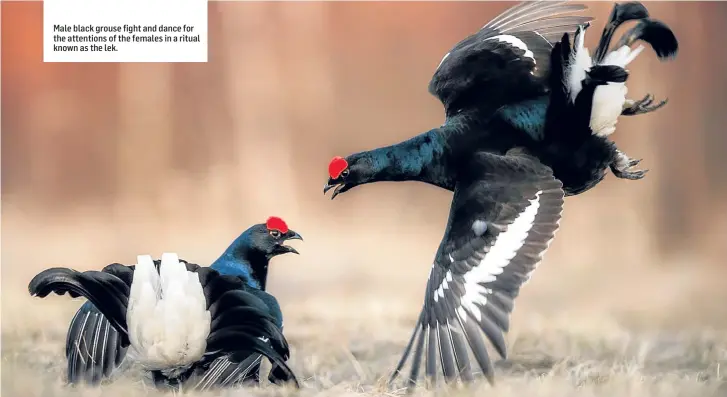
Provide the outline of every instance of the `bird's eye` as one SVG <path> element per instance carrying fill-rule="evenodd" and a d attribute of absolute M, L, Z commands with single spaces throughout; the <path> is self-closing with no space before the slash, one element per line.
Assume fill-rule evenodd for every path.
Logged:
<path fill-rule="evenodd" d="M 344 178 L 348 176 L 349 175 L 349 171 L 350 170 L 346 169 L 342 171 L 341 176 Z"/>
<path fill-rule="evenodd" d="M 277 239 L 278 238 L 282 235 L 281 234 L 278 230 L 270 230 L 269 233 L 272 237 Z"/>

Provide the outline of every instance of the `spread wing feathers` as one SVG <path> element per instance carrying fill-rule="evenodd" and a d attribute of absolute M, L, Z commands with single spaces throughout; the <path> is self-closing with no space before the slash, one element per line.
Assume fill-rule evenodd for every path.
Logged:
<path fill-rule="evenodd" d="M 234 361 L 231 355 L 220 356 L 212 362 L 212 363 L 193 387 L 194 390 L 203 391 L 210 390 L 216 387 L 231 387 L 249 383 L 253 385 L 259 383 L 259 372 L 261 363 L 264 356 L 256 353 L 252 353 L 239 362 Z M 278 384 L 292 381 L 293 379 L 289 368 L 273 364 L 268 379 L 272 383 Z"/>
<path fill-rule="evenodd" d="M 127 348 L 122 346 L 118 332 L 96 307 L 90 302 L 85 302 L 76 313 L 71 321 L 66 339 L 67 376 L 68 382 L 72 384 L 83 382 L 95 385 L 105 378 L 110 377 L 112 373 L 121 363 L 126 355 Z"/>
<path fill-rule="evenodd" d="M 553 178 L 551 170 L 533 158 L 522 154 L 501 156 L 488 153 L 477 153 L 456 187 L 446 230 L 433 264 L 426 289 L 424 305 L 415 331 L 392 379 L 401 371 L 409 356 L 413 356 L 409 382 L 410 387 L 417 381 L 423 354 L 426 377 L 435 382 L 439 366 L 447 382 L 459 378 L 466 383 L 475 377 L 468 350 L 486 378 L 493 383 L 494 371 L 482 334 L 486 337 L 500 355 L 505 358 L 507 352 L 503 333 L 509 330 L 509 317 L 522 285 L 528 281 L 554 236 L 560 221 L 564 195 L 561 182 Z"/>
<path fill-rule="evenodd" d="M 476 33 L 459 42 L 442 59 L 429 84 L 429 91 L 443 103 L 448 116 L 469 107 L 487 110 L 497 108 L 507 103 L 525 99 L 530 96 L 540 94 L 547 88 L 542 79 L 547 73 L 552 42 L 557 41 L 565 32 L 573 32 L 578 26 L 591 20 L 591 17 L 568 15 L 564 14 L 585 10 L 587 6 L 561 1 L 537 1 L 522 3 L 506 11 L 492 20 Z"/>
<path fill-rule="evenodd" d="M 246 291 L 231 285 L 223 286 L 223 284 L 240 279 L 230 276 L 217 276 L 222 281 L 216 281 L 215 298 L 210 300 L 209 309 L 212 315 L 211 329 L 207 344 L 207 355 L 219 361 L 213 363 L 200 381 L 198 386 L 205 389 L 233 384 L 245 379 L 258 363 L 252 363 L 253 368 L 247 369 L 251 362 L 252 357 L 261 355 L 266 357 L 273 365 L 279 367 L 284 381 L 291 381 L 299 388 L 299 384 L 293 372 L 285 362 L 290 357 L 289 345 L 281 330 L 275 323 L 275 319 L 269 312 L 267 305 L 261 299 Z M 224 355 L 222 360 L 217 358 Z"/>
<path fill-rule="evenodd" d="M 54 292 L 59 295 L 67 293 L 74 298 L 82 296 L 89 300 L 103 315 L 106 319 L 117 332 L 122 347 L 129 346 L 129 337 L 127 329 L 126 314 L 133 272 L 132 268 L 118 264 L 112 264 L 99 271 L 90 271 L 80 272 L 66 268 L 52 268 L 45 270 L 34 277 L 29 284 L 29 291 L 31 295 L 43 298 Z M 94 340 L 89 332 L 95 331 L 95 327 L 84 328 L 83 339 L 87 341 Z M 93 350 L 94 346 L 88 346 Z"/>
<path fill-rule="evenodd" d="M 252 352 L 263 355 L 280 368 L 281 373 L 298 385 L 296 378 L 285 362 L 289 356 L 289 346 L 281 331 L 275 324 L 275 318 L 269 314 L 266 304 L 254 295 L 246 291 L 242 280 L 238 277 L 220 274 L 213 269 L 182 261 L 178 261 L 185 265 L 187 272 L 196 273 L 205 300 L 204 307 L 210 314 L 209 332 L 206 336 L 204 356 L 201 363 L 206 359 L 212 360 L 225 355 L 231 362 L 242 363 Z M 68 293 L 72 297 L 84 296 L 118 333 L 119 345 L 125 348 L 131 344 L 129 327 L 134 334 L 134 339 L 140 346 L 134 345 L 134 349 L 144 353 L 148 332 L 143 331 L 145 320 L 139 316 L 140 309 L 129 310 L 130 302 L 140 308 L 143 295 L 136 286 L 132 288 L 136 267 L 112 264 L 99 271 L 80 272 L 65 268 L 54 268 L 45 270 L 34 277 L 29 284 L 29 292 L 34 296 L 45 297 L 52 292 L 61 295 Z M 100 348 L 93 330 L 99 330 L 98 324 L 91 327 L 81 326 L 85 331 L 81 332 L 84 344 L 89 345 L 91 350 Z M 167 272 L 157 259 L 152 267 L 159 275 L 157 282 L 162 285 L 174 276 L 169 268 Z M 127 326 L 127 311 L 129 319 L 137 318 L 135 327 Z M 155 289 L 153 277 L 146 281 Z M 172 342 L 184 342 L 184 337 Z M 71 332 L 75 329 L 72 325 Z"/>
<path fill-rule="evenodd" d="M 226 387 L 235 386 L 247 381 L 258 381 L 256 374 L 263 357 L 261 354 L 251 354 L 240 362 L 232 362 L 230 355 L 221 356 L 214 360 L 204 374 L 194 386 L 193 390 L 203 391 L 210 390 L 215 387 Z"/>

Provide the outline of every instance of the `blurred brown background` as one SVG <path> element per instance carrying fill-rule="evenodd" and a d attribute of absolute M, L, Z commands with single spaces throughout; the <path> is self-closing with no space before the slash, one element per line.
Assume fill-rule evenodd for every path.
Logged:
<path fill-rule="evenodd" d="M 413 320 L 447 216 L 451 193 L 418 183 L 378 184 L 356 189 L 332 202 L 321 194 L 330 157 L 394 143 L 442 123 L 444 110 L 425 88 L 441 57 L 457 42 L 514 3 L 486 2 L 449 3 L 215 2 L 209 4 L 209 62 L 205 64 L 48 64 L 42 62 L 42 2 L 2 2 L 2 272 L 3 310 L 13 301 L 8 294 L 24 294 L 29 277 L 52 264 L 90 270 L 115 261 L 134 264 L 136 254 L 176 251 L 188 260 L 209 264 L 240 231 L 273 215 L 281 216 L 307 240 L 298 246 L 302 256 L 275 259 L 270 288 L 288 311 L 301 302 L 334 302 L 347 312 L 383 313 L 397 304 Z M 674 322 L 681 309 L 709 323 L 725 322 L 727 231 L 727 85 L 727 54 L 720 46 L 727 33 L 727 2 L 647 2 L 651 15 L 671 25 L 681 43 L 677 60 L 661 64 L 649 49 L 631 65 L 630 95 L 639 98 L 648 92 L 671 101 L 663 110 L 648 115 L 621 119 L 614 138 L 622 149 L 652 171 L 639 183 L 610 177 L 594 190 L 568 199 L 561 230 L 533 281 L 524 289 L 519 314 L 561 312 L 567 306 L 590 312 L 632 314 L 635 320 L 651 313 L 650 321 Z M 587 40 L 592 49 L 613 2 L 589 3 L 596 21 Z"/>

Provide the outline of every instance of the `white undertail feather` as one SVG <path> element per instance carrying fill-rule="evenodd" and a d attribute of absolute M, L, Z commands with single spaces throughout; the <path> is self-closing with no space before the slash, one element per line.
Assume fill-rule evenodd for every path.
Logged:
<path fill-rule="evenodd" d="M 127 312 L 127 321 L 132 354 L 136 357 L 137 362 L 149 370 L 166 370 L 185 367 L 199 360 L 206 350 L 206 340 L 210 332 L 211 314 L 206 308 L 206 299 L 197 273 L 189 272 L 175 253 L 164 253 L 162 257 L 159 273 L 157 272 L 151 257 L 147 255 L 138 255 L 138 263 L 135 268 Z"/>
<path fill-rule="evenodd" d="M 592 60 L 590 56 L 588 48 L 584 47 L 585 32 L 583 28 L 579 28 L 580 32 L 574 44 L 574 50 L 569 61 L 569 66 L 565 77 L 567 86 L 571 101 L 574 102 L 582 87 L 582 82 L 586 76 L 586 71 L 592 67 Z"/>
<path fill-rule="evenodd" d="M 617 122 L 626 101 L 627 89 L 625 83 L 612 83 L 597 87 L 594 94 L 590 122 L 590 129 L 594 135 L 605 137 L 613 133 Z M 565 78 L 571 102 L 575 100 L 582 87 L 582 81 L 586 78 L 586 73 L 593 65 L 588 49 L 584 46 L 585 32 L 582 28 L 574 45 L 574 49 Z M 624 68 L 637 57 L 644 48 L 641 44 L 635 50 L 625 45 L 606 54 L 600 65 L 614 65 Z"/>
<path fill-rule="evenodd" d="M 615 131 L 616 125 L 618 118 L 622 112 L 628 90 L 625 83 L 610 83 L 604 86 L 600 86 L 595 90 L 590 121 L 590 128 L 594 134 L 605 137 L 611 134 Z M 637 48 L 632 50 L 629 46 L 624 46 L 609 53 L 604 58 L 602 65 L 615 65 L 625 68 L 645 48 L 641 44 Z"/>

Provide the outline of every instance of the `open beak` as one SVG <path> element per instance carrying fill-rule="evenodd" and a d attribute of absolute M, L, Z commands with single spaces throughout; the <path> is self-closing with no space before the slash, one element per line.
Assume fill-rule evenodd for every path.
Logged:
<path fill-rule="evenodd" d="M 297 233 L 297 232 L 290 230 L 285 234 L 285 240 L 299 240 L 303 241 L 303 240 L 302 236 Z"/>
<path fill-rule="evenodd" d="M 324 187 L 323 191 L 324 195 L 330 190 L 334 188 L 335 188 L 331 197 L 332 201 L 340 192 L 345 186 L 345 183 L 341 182 L 333 182 L 329 180 Z"/>
<path fill-rule="evenodd" d="M 289 253 L 300 254 L 295 248 L 289 246 L 283 245 L 282 243 L 275 248 L 275 255 L 286 254 L 284 253 Z M 289 231 L 285 233 L 284 237 L 283 242 L 290 240 L 299 240 L 303 241 L 302 236 L 293 230 L 289 230 Z"/>

